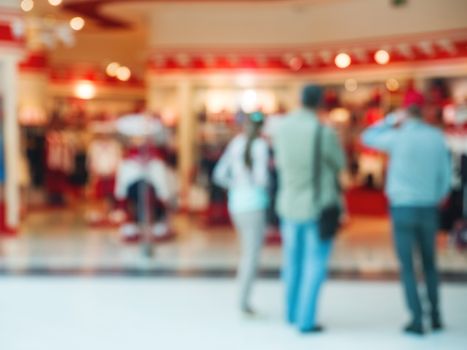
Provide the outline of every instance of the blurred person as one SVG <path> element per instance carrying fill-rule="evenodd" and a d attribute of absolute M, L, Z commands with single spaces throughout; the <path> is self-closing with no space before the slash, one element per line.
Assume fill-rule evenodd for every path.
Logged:
<path fill-rule="evenodd" d="M 264 239 L 266 231 L 267 219 L 267 210 L 269 201 L 268 194 L 268 172 L 269 152 L 267 142 L 259 136 L 264 120 L 264 115 L 258 111 L 248 116 L 245 123 L 244 131 L 230 142 L 214 170 L 214 180 L 219 186 L 228 189 L 228 202 L 229 212 L 235 227 L 239 234 L 241 246 L 241 258 L 238 271 L 238 276 L 240 287 L 240 310 L 246 314 L 255 314 L 250 304 L 250 297 Z"/>
<path fill-rule="evenodd" d="M 450 187 L 451 171 L 450 159 L 445 140 L 441 131 L 427 124 L 424 120 L 421 110 L 423 98 L 412 93 L 413 98 L 409 98 L 405 103 L 407 109 L 389 114 L 386 118 L 365 131 L 361 138 L 366 145 L 387 153 L 390 159 L 386 187 L 386 193 L 390 202 L 395 247 L 399 261 L 406 302 L 411 314 L 411 320 L 403 331 L 420 335 L 424 334 L 422 305 L 417 290 L 417 279 L 414 271 L 413 252 L 415 248 L 419 250 L 422 262 L 427 290 L 431 308 L 431 324 L 433 330 L 441 330 L 443 326 L 439 306 L 439 279 L 436 264 L 436 251 L 435 240 L 439 225 L 438 205 L 447 195 Z"/>
<path fill-rule="evenodd" d="M 345 156 L 336 133 L 319 122 L 318 112 L 323 100 L 323 89 L 318 86 L 310 85 L 305 87 L 302 93 L 302 108 L 285 116 L 273 137 L 279 180 L 279 187 L 277 209 L 281 222 L 281 233 L 284 244 L 282 272 L 286 291 L 286 318 L 289 323 L 296 326 L 301 333 L 322 331 L 323 327 L 317 323 L 316 316 L 320 289 L 326 278 L 333 241 L 332 237 L 324 237 L 324 232 L 320 228 L 322 215 L 329 205 L 341 206 L 340 191 L 337 184 L 339 172 L 345 168 Z"/>

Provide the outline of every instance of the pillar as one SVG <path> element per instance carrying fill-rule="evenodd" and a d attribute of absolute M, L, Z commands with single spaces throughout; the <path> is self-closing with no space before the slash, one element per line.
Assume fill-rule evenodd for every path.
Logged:
<path fill-rule="evenodd" d="M 6 223 L 7 227 L 15 229 L 19 224 L 19 201 L 20 197 L 19 192 L 19 131 L 17 113 L 17 78 L 18 80 L 17 67 L 18 59 L 14 56 L 7 56 L 2 59 L 2 74 L 3 109 L 3 124 L 5 161 L 6 181 L 5 185 L 4 198 L 6 206 Z"/>
<path fill-rule="evenodd" d="M 19 173 L 19 136 L 18 115 L 17 111 L 18 107 L 18 88 L 17 84 L 18 78 L 17 67 L 18 63 L 24 54 L 25 44 L 23 17 L 18 1 L 12 0 L 2 0 L 0 3 L 0 12 L 1 16 L 0 27 L 0 96 L 2 100 L 1 107 L 3 131 L 5 177 L 5 181 L 3 195 L 1 199 L 1 233 L 10 233 L 17 229 L 19 224 L 19 205 L 20 195 L 18 183 Z"/>
<path fill-rule="evenodd" d="M 18 89 L 21 93 L 18 97 L 18 110 L 20 120 L 30 123 L 44 123 L 47 119 L 47 108 L 49 92 L 49 82 L 48 59 L 46 53 L 42 51 L 30 52 L 27 58 L 21 62 L 19 70 Z"/>
<path fill-rule="evenodd" d="M 193 115 L 192 96 L 192 87 L 190 81 L 187 79 L 181 79 L 177 85 L 177 93 L 179 105 L 178 147 L 178 153 L 179 159 L 178 166 L 182 197 L 181 200 L 182 206 L 186 205 L 186 202 L 192 179 L 193 171 L 195 163 L 195 158 L 196 116 Z"/>

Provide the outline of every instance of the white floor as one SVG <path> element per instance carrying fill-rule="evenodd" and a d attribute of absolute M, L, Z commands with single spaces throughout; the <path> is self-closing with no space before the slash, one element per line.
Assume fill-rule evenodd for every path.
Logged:
<path fill-rule="evenodd" d="M 282 322 L 280 281 L 260 281 L 254 297 L 260 315 L 249 320 L 237 314 L 235 307 L 235 284 L 233 280 L 217 279 L 89 278 L 1 277 L 0 283 L 0 350 L 81 350 L 160 349 L 167 350 L 190 349 L 217 350 L 297 350 L 301 349 L 376 350 L 463 350 L 467 349 L 467 284 L 448 284 L 443 287 L 443 309 L 448 328 L 445 332 L 420 338 L 403 335 L 399 330 L 406 318 L 399 287 L 396 283 L 346 282 L 331 281 L 324 291 L 321 312 L 322 323 L 327 326 L 327 331 L 321 335 L 301 336 Z"/>

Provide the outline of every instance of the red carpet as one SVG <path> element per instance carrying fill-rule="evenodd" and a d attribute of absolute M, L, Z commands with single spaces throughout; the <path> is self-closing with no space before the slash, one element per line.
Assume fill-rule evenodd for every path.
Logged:
<path fill-rule="evenodd" d="M 388 203 L 387 199 L 382 191 L 378 190 L 365 189 L 361 188 L 354 188 L 346 191 L 345 195 L 345 199 L 349 215 L 376 216 L 386 216 L 388 213 Z"/>

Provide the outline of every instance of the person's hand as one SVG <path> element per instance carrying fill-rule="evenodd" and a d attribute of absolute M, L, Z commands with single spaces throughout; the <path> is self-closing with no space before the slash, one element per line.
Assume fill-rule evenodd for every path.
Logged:
<path fill-rule="evenodd" d="M 398 110 L 396 111 L 395 111 L 386 116 L 386 123 L 393 127 L 397 127 L 401 125 L 405 120 L 407 118 L 407 114 L 405 110 Z"/>

